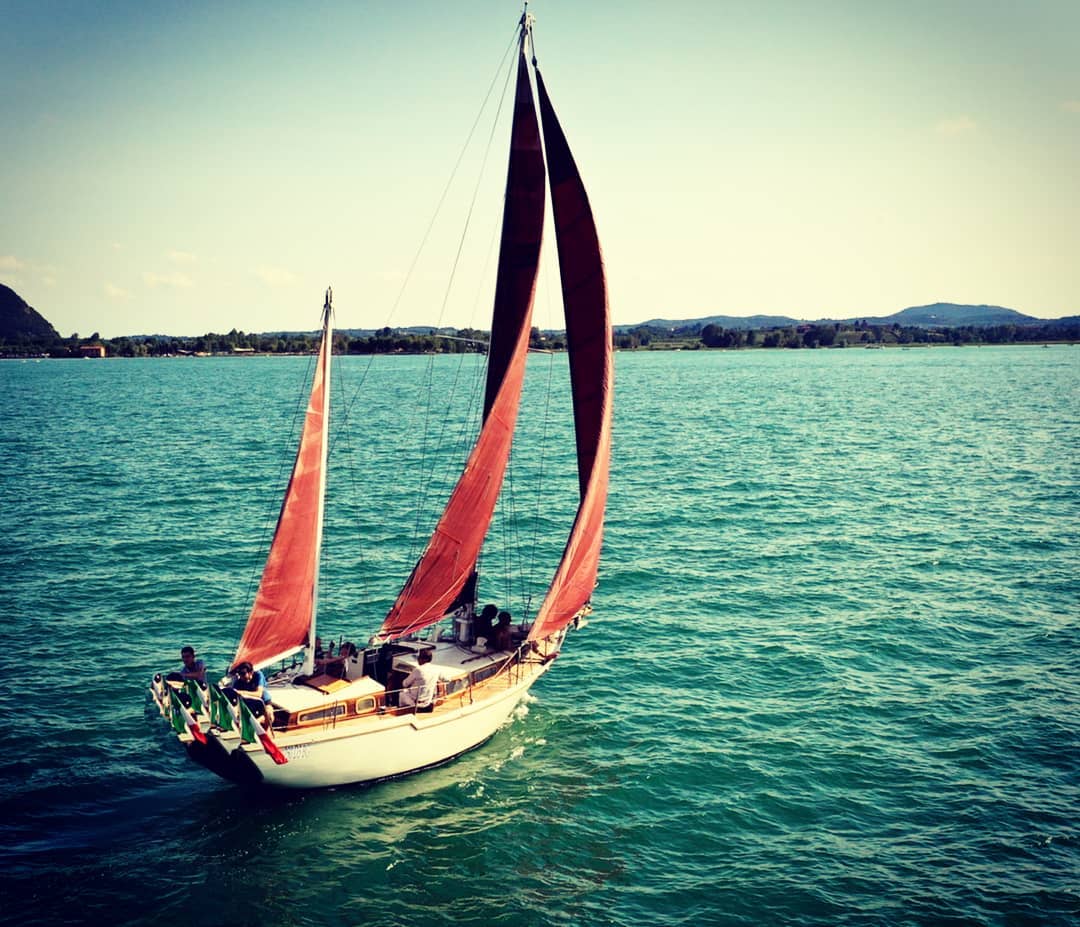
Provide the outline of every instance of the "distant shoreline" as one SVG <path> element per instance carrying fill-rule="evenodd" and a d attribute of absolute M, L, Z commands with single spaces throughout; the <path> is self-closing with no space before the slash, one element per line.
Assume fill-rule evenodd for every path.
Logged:
<path fill-rule="evenodd" d="M 879 343 L 807 347 L 769 346 L 710 347 L 699 344 L 683 344 L 670 342 L 623 348 L 616 347 L 616 353 L 694 352 L 737 352 L 805 350 L 835 351 L 880 350 L 897 351 L 955 348 L 1072 347 L 1080 344 L 1080 339 L 1061 340 L 999 342 L 929 343 L 902 344 L 898 343 Z M 235 359 L 283 357 L 311 357 L 316 352 L 216 352 L 196 354 L 149 354 L 143 355 L 109 354 L 102 356 L 54 356 L 47 354 L 0 354 L 0 361 L 20 361 L 141 360 L 188 360 L 195 361 L 226 358 Z M 335 352 L 335 356 L 365 356 L 410 357 L 449 354 L 451 352 L 431 351 L 354 352 Z M 567 353 L 563 348 L 548 353 Z"/>

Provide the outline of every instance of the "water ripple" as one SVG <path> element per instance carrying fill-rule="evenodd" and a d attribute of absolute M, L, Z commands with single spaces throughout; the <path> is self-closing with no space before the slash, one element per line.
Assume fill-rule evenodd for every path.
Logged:
<path fill-rule="evenodd" d="M 3 610 L 0 641 L 20 662 L 0 694 L 6 749 L 0 757 L 0 886 L 21 905 L 20 924 L 143 924 L 198 916 L 202 924 L 541 925 L 1071 924 L 1080 921 L 1080 797 L 1078 543 L 1080 520 L 1080 368 L 1066 349 L 947 349 L 913 352 L 822 351 L 620 355 L 612 498 L 595 613 L 511 724 L 456 764 L 399 782 L 298 795 L 247 795 L 193 768 L 145 705 L 144 682 L 190 641 L 216 666 L 225 665 L 241 628 L 278 494 L 306 358 L 0 364 Z M 409 565 L 414 519 L 387 488 L 368 480 L 329 521 L 325 620 L 335 632 L 371 631 Z M 426 358 L 380 358 L 367 375 L 387 401 L 351 418 L 362 461 L 404 477 L 416 431 L 388 432 Z M 514 461 L 514 483 L 527 488 L 540 477 L 567 498 L 538 512 L 538 563 L 557 559 L 576 481 L 565 452 L 542 460 L 525 450 Z M 432 376 L 456 377 L 450 358 L 438 358 Z M 530 360 L 529 391 L 548 375 Z"/>

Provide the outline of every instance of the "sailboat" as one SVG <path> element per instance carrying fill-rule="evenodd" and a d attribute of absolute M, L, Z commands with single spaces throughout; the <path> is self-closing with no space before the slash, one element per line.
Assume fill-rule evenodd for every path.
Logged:
<path fill-rule="evenodd" d="M 154 700 L 192 760 L 236 784 L 305 789 L 390 779 L 442 764 L 483 744 L 503 725 L 532 686 L 551 668 L 569 630 L 591 611 L 590 601 L 597 579 L 610 467 L 613 403 L 612 335 L 602 257 L 588 197 L 531 50 L 533 20 L 524 13 L 517 41 L 516 86 L 500 248 L 481 425 L 463 470 L 422 553 L 367 647 L 339 655 L 333 666 L 317 659 L 316 629 L 331 409 L 332 299 L 328 290 L 322 313 L 322 335 L 296 458 L 254 602 L 231 667 L 247 662 L 265 675 L 272 712 L 229 685 L 155 675 L 150 689 Z M 578 472 L 578 504 L 558 566 L 536 614 L 497 640 L 478 638 L 477 567 L 508 466 L 524 379 L 549 187 L 564 307 Z M 421 663 L 436 669 L 439 679 L 431 699 L 405 697 L 403 682 Z"/>

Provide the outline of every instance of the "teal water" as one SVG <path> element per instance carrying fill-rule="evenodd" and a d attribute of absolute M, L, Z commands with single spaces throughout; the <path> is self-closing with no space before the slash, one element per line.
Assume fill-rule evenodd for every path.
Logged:
<path fill-rule="evenodd" d="M 1080 555 L 1080 347 L 617 355 L 616 453 L 603 567 L 593 615 L 514 720 L 481 749 L 440 769 L 381 786 L 279 796 L 250 796 L 190 764 L 144 705 L 145 682 L 188 642 L 223 669 L 245 618 L 267 523 L 281 493 L 283 458 L 307 358 L 0 362 L 0 636 L 6 669 L 0 695 L 0 885 L 5 917 L 21 923 L 462 925 L 1073 924 L 1080 921 Z M 372 631 L 407 571 L 419 529 L 410 503 L 423 488 L 409 474 L 422 424 L 388 430 L 412 404 L 414 379 L 430 375 L 447 396 L 476 373 L 452 358 L 343 359 L 343 376 L 366 387 L 349 411 L 348 443 L 364 475 L 335 477 L 343 509 L 329 523 L 323 626 L 359 639 Z M 515 458 L 515 485 L 574 490 L 565 452 Z M 541 560 L 559 551 L 567 504 L 532 506 Z M 457 451 L 446 449 L 423 463 L 452 473 Z M 434 419 L 449 436 L 469 417 L 465 410 Z M 528 389 L 539 395 L 548 370 L 533 358 Z"/>

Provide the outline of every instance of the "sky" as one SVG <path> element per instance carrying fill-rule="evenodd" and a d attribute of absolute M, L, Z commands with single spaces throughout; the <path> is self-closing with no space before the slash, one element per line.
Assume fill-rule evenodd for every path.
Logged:
<path fill-rule="evenodd" d="M 333 285 L 337 327 L 428 324 L 488 327 L 507 141 L 502 89 L 520 5 L 506 0 L 318 3 L 0 0 L 0 281 L 12 287 L 66 337 L 315 329 L 326 286 Z M 1080 4 L 1073 0 L 762 0 L 743 2 L 533 0 L 538 61 L 590 195 L 602 243 L 615 324 L 724 315 L 780 314 L 805 319 L 877 316 L 938 301 L 1003 305 L 1042 319 L 1080 314 Z M 556 270 L 544 265 L 535 322 L 560 329 Z"/>

